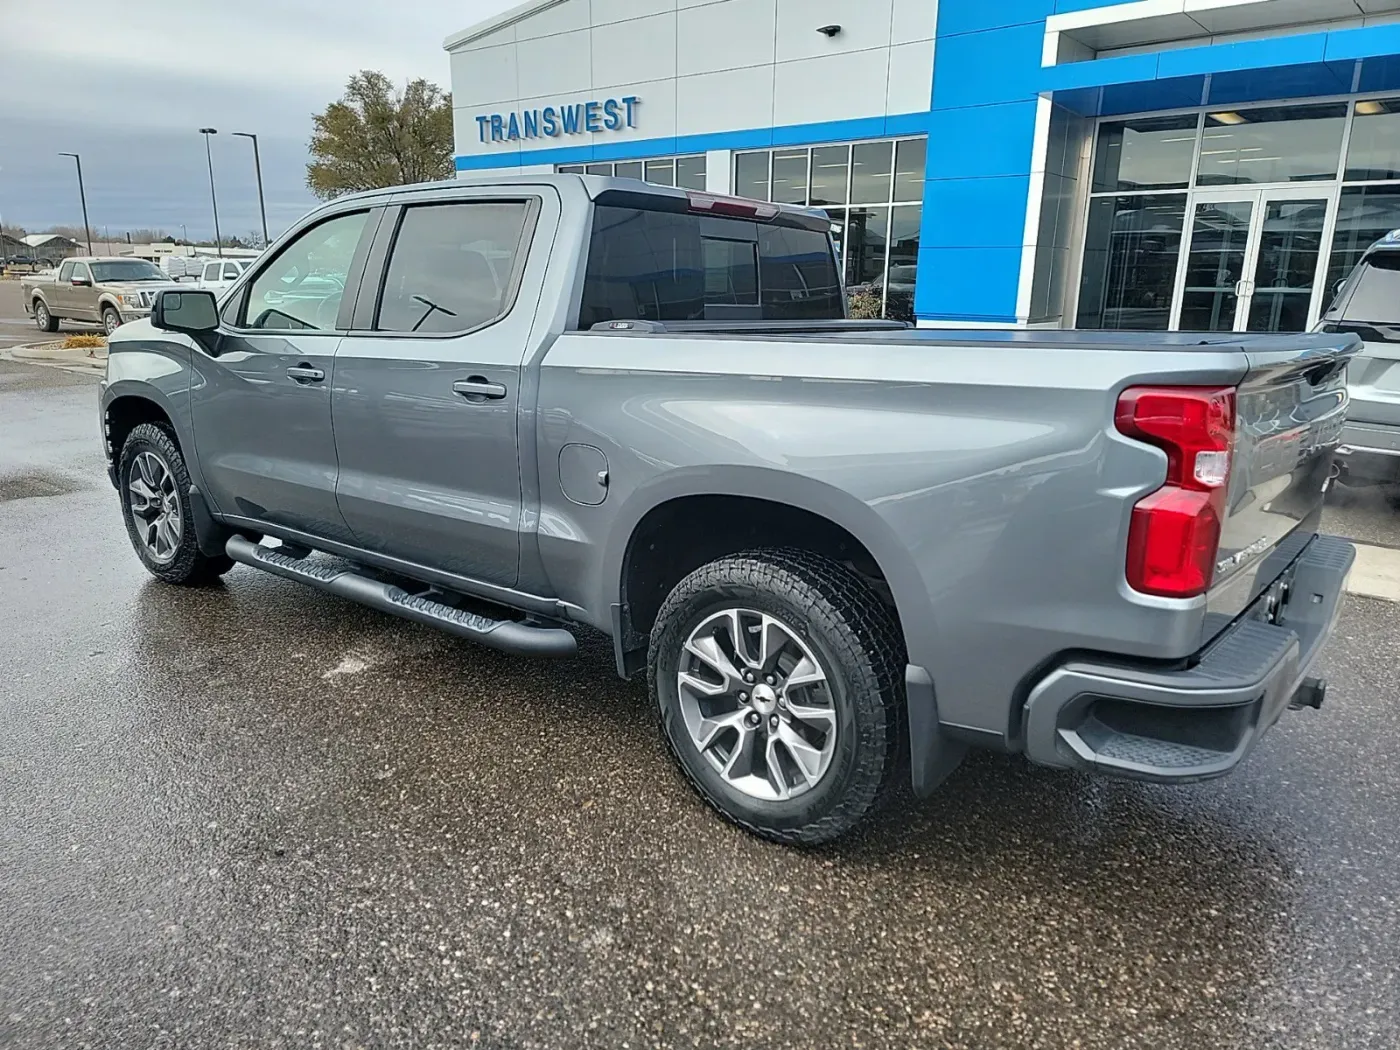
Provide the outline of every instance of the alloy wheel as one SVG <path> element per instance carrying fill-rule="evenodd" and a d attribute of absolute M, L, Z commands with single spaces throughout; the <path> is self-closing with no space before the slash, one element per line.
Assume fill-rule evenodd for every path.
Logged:
<path fill-rule="evenodd" d="M 683 646 L 677 677 L 680 706 L 685 725 L 698 751 L 731 787 L 753 798 L 782 802 L 813 790 L 830 768 L 837 736 L 837 714 L 827 676 L 817 658 L 795 629 L 771 614 L 734 607 L 709 615 L 693 630 Z"/>
<path fill-rule="evenodd" d="M 134 458 L 128 477 L 128 500 L 137 534 L 148 555 L 153 561 L 162 564 L 173 561 L 180 546 L 183 532 L 183 519 L 179 491 L 173 473 L 167 463 L 155 452 L 143 451 Z"/>

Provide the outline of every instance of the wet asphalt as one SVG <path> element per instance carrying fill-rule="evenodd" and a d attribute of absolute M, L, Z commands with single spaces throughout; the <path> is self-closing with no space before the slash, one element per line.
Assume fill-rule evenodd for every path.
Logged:
<path fill-rule="evenodd" d="M 758 842 L 712 817 L 669 767 L 642 687 L 617 680 L 606 645 L 591 640 L 578 660 L 552 665 L 503 656 L 240 567 L 215 590 L 182 591 L 149 580 L 129 549 L 99 455 L 91 379 L 0 361 L 0 1046 L 11 1048 L 707 1047 L 1392 1048 L 1400 1043 L 1400 685 L 1400 608 L 1353 597 L 1324 659 L 1333 687 L 1324 710 L 1289 715 L 1231 779 L 1175 790 L 1038 770 L 1013 757 L 973 756 L 930 801 L 901 800 L 858 837 L 816 852 Z M 1382 509 L 1366 527 L 1388 528 Z"/>

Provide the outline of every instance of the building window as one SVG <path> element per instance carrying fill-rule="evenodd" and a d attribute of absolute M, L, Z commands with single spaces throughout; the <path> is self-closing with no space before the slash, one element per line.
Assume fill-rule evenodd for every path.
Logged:
<path fill-rule="evenodd" d="M 655 184 L 703 191 L 706 187 L 706 157 L 702 154 L 631 161 L 605 162 L 556 166 L 556 172 L 601 175 L 639 179 Z"/>
<path fill-rule="evenodd" d="M 1097 124 L 1077 321 L 1081 328 L 1298 331 L 1311 327 L 1367 247 L 1400 224 L 1400 98 L 1364 98 L 1355 100 L 1205 109 L 1187 113 L 1106 119 Z"/>
<path fill-rule="evenodd" d="M 886 317 L 913 322 L 913 299 L 918 257 L 927 143 L 923 137 L 833 145 L 739 152 L 734 157 L 734 190 L 737 195 L 780 203 L 823 208 L 833 219 L 833 235 L 843 258 L 850 313 L 858 317 Z"/>

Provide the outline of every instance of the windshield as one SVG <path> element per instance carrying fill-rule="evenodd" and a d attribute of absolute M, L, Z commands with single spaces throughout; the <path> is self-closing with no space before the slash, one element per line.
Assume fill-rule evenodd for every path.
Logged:
<path fill-rule="evenodd" d="M 91 264 L 94 281 L 100 283 L 150 281 L 166 281 L 170 279 L 156 266 L 143 260 L 124 260 L 108 262 L 96 262 Z"/>
<path fill-rule="evenodd" d="M 1366 257 L 1352 279 L 1354 289 L 1346 302 L 1343 320 L 1353 321 L 1400 324 L 1400 253 L 1379 252 Z"/>

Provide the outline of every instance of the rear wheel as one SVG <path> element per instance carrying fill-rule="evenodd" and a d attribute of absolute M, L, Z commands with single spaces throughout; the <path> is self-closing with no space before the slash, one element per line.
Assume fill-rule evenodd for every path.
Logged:
<path fill-rule="evenodd" d="M 189 496 L 190 480 L 183 457 L 168 428 L 155 424 L 143 424 L 134 428 L 127 438 L 120 457 L 119 476 L 123 516 L 133 548 L 152 575 L 169 583 L 194 586 L 210 584 L 235 565 L 226 555 L 208 556 L 199 550 Z"/>
<path fill-rule="evenodd" d="M 59 319 L 51 314 L 45 303 L 37 298 L 34 302 L 34 314 L 36 325 L 43 331 L 52 333 L 58 331 L 59 325 Z"/>
<path fill-rule="evenodd" d="M 868 584 L 841 565 L 803 551 L 758 550 L 714 561 L 683 579 L 664 603 L 651 636 L 648 676 L 668 745 L 677 763 L 699 794 L 726 818 L 763 837 L 786 843 L 816 844 L 834 839 L 855 827 L 885 796 L 902 752 L 903 641 L 892 615 Z"/>

